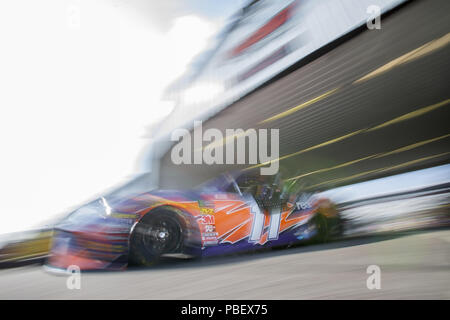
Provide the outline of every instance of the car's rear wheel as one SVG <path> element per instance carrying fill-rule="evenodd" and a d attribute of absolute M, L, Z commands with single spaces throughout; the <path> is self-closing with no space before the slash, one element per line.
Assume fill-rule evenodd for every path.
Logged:
<path fill-rule="evenodd" d="M 159 261 L 162 255 L 166 254 L 179 252 L 183 244 L 184 236 L 183 227 L 179 219 L 173 211 L 161 211 L 147 214 L 135 227 L 130 238 L 130 249 L 129 260 L 131 264 L 144 265 L 151 265 Z"/>
<path fill-rule="evenodd" d="M 324 243 L 328 241 L 330 238 L 330 230 L 328 220 L 326 217 L 321 214 L 317 214 L 314 218 L 313 222 L 316 229 L 316 234 L 314 238 L 314 240 L 320 243 Z"/>

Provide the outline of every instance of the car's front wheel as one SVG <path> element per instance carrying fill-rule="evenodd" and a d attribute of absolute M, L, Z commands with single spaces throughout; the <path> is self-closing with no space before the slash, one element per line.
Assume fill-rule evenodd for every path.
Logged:
<path fill-rule="evenodd" d="M 164 210 L 157 212 L 147 214 L 135 227 L 130 238 L 129 262 L 132 264 L 143 265 L 151 265 L 159 261 L 162 255 L 166 254 L 179 252 L 182 248 L 184 237 L 183 227 L 180 220 L 174 212 Z"/>

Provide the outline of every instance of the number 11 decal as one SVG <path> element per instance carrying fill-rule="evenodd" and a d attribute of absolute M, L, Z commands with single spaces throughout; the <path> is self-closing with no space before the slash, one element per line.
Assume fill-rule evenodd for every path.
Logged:
<path fill-rule="evenodd" d="M 254 219 L 251 232 L 249 238 L 249 242 L 258 242 L 262 237 L 264 230 L 265 218 L 265 214 L 261 211 L 257 205 L 251 207 L 251 210 L 254 215 Z M 268 240 L 276 240 L 278 239 L 281 217 L 281 213 L 280 208 L 273 208 L 270 214 L 270 220 L 268 228 Z"/>

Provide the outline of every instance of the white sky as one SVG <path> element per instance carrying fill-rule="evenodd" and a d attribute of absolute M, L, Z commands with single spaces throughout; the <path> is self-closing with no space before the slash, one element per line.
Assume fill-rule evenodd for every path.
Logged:
<path fill-rule="evenodd" d="M 123 10 L 109 1 L 69 0 L 16 0 L 0 2 L 0 148 L 0 234 L 29 228 L 86 200 L 136 173 L 136 162 L 142 149 L 148 142 L 143 138 L 146 125 L 159 120 L 170 110 L 170 105 L 159 101 L 162 91 L 171 81 L 184 72 L 189 61 L 206 46 L 208 38 L 215 33 L 219 25 L 194 15 L 182 16 L 175 19 L 169 29 L 157 28 L 145 20 L 145 16 L 129 10 Z"/>

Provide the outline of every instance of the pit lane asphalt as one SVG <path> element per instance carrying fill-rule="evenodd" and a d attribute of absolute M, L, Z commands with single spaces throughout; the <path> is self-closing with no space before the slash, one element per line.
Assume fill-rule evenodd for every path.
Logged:
<path fill-rule="evenodd" d="M 48 273 L 40 266 L 33 266 L 0 270 L 0 299 L 334 299 L 450 299 L 450 230 L 436 230 L 432 231 L 380 236 L 344 240 L 326 244 L 305 246 L 265 252 L 198 260 L 169 261 L 151 268 L 136 268 L 118 272 L 101 272 L 81 273 L 81 290 L 69 290 L 66 285 L 67 277 Z M 369 290 L 366 286 L 367 266 L 377 264 L 381 269 L 381 290 Z"/>

